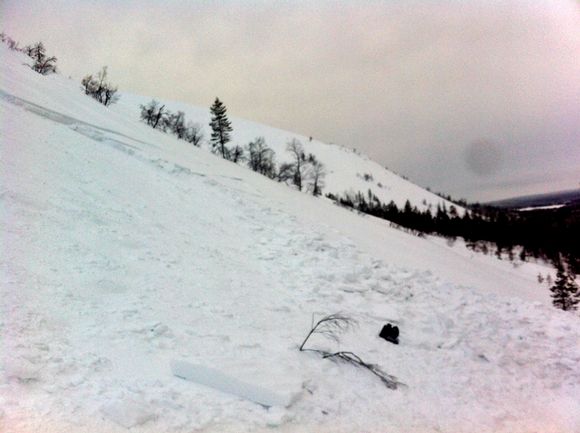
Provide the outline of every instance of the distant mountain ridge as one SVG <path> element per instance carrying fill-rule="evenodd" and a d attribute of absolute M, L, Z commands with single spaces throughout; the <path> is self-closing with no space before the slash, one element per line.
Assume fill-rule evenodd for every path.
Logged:
<path fill-rule="evenodd" d="M 562 205 L 569 205 L 577 203 L 580 203 L 580 189 L 575 189 L 548 193 L 515 197 L 486 203 L 486 204 L 498 207 L 505 208 L 541 207 L 543 206 Z"/>

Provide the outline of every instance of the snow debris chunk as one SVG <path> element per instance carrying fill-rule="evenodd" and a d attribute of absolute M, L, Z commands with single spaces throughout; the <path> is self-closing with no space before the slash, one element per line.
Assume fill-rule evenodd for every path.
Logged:
<path fill-rule="evenodd" d="M 283 407 L 289 407 L 295 400 L 296 395 L 281 395 L 273 392 L 265 388 L 248 383 L 227 375 L 217 370 L 183 361 L 171 361 L 171 368 L 174 375 L 180 378 L 198 383 L 214 389 L 246 399 L 263 406 L 270 407 L 276 406 Z"/>
<path fill-rule="evenodd" d="M 291 421 L 292 417 L 291 417 L 286 409 L 278 407 L 274 407 L 269 409 L 268 413 L 266 415 L 266 425 L 270 428 L 276 428 L 281 426 Z"/>
<path fill-rule="evenodd" d="M 22 383 L 26 383 L 39 381 L 41 377 L 40 374 L 40 369 L 32 363 L 24 359 L 17 359 L 4 362 L 4 376 L 8 381 L 12 380 L 16 380 Z"/>
<path fill-rule="evenodd" d="M 168 326 L 162 323 L 156 323 L 150 328 L 150 332 L 153 337 L 159 337 L 170 333 L 170 330 Z"/>
<path fill-rule="evenodd" d="M 108 419 L 124 427 L 129 428 L 142 425 L 156 418 L 156 414 L 151 409 L 145 401 L 130 398 L 123 400 L 118 400 L 108 404 L 104 405 L 101 409 L 102 414 Z"/>

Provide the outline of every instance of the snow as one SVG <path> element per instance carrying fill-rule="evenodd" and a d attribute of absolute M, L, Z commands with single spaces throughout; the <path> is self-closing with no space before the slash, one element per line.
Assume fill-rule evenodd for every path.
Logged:
<path fill-rule="evenodd" d="M 26 359 L 21 359 L 16 362 L 16 360 L 10 360 L 10 359 L 5 362 L 3 366 L 4 372 L 4 377 L 8 380 L 16 380 L 22 382 L 27 382 L 36 381 L 40 380 L 40 370 L 35 364 L 31 362 Z"/>
<path fill-rule="evenodd" d="M 535 263 L 514 264 L 471 252 L 459 241 L 452 247 L 439 238 L 419 238 L 390 227 L 389 223 L 340 208 L 327 200 L 305 195 L 139 123 L 135 96 L 123 95 L 119 105 L 108 109 L 82 94 L 77 83 L 60 76 L 42 77 L 23 65 L 23 58 L 2 48 L 0 52 L 0 246 L 0 432 L 137 432 L 243 431 L 394 432 L 579 432 L 580 358 L 580 320 L 576 315 L 551 308 L 546 287 L 536 283 L 536 275 L 549 269 Z M 360 323 L 337 343 L 317 336 L 311 344 L 326 350 L 349 350 L 407 384 L 391 391 L 365 370 L 298 351 L 314 315 L 343 311 Z M 290 407 L 266 407 L 174 377 L 169 366 L 174 359 L 189 360 L 269 390 L 302 390 Z M 320 159 L 334 168 L 336 188 L 360 188 L 352 179 L 375 164 L 339 147 L 320 144 Z M 293 135 L 235 119 L 233 125 L 240 141 L 263 135 L 272 147 L 279 132 L 281 145 Z M 411 194 L 414 202 L 431 194 L 392 175 L 372 172 L 376 182 L 390 179 L 394 194 Z M 400 327 L 400 345 L 387 344 L 377 334 L 387 321 Z M 192 121 L 208 114 L 190 107 L 188 116 Z"/>
<path fill-rule="evenodd" d="M 297 398 L 299 393 L 301 392 L 299 388 L 292 393 L 284 395 L 264 388 L 254 384 L 242 381 L 215 369 L 185 361 L 175 360 L 171 362 L 171 369 L 173 374 L 178 377 L 187 380 L 227 393 L 232 394 L 269 408 L 274 406 L 287 407 Z"/>
<path fill-rule="evenodd" d="M 102 412 L 105 417 L 124 427 L 129 428 L 142 425 L 155 418 L 155 414 L 151 410 L 145 402 L 131 399 L 124 400 L 119 400 L 105 404 L 102 408 Z"/>
<path fill-rule="evenodd" d="M 538 206 L 527 207 L 516 209 L 519 211 L 546 210 L 553 209 L 557 209 L 565 206 L 565 204 L 556 204 L 552 205 Z"/>
<path fill-rule="evenodd" d="M 326 173 L 324 193 L 330 192 L 340 196 L 347 192 L 354 194 L 360 191 L 365 195 L 369 189 L 385 204 L 394 201 L 398 207 L 403 208 L 407 199 L 421 210 L 429 209 L 434 213 L 439 205 L 444 205 L 448 209 L 453 205 L 459 214 L 463 214 L 463 208 L 428 191 L 400 177 L 354 149 L 324 143 L 315 139 L 231 116 L 229 116 L 233 127 L 232 142 L 244 146 L 258 137 L 264 137 L 266 144 L 275 151 L 276 163 L 291 162 L 291 156 L 286 150 L 286 145 L 295 138 L 303 145 L 306 153 L 313 153 L 325 165 Z M 155 99 L 172 112 L 181 111 L 185 113 L 186 119 L 198 124 L 202 129 L 206 138 L 211 135 L 209 109 L 191 106 L 177 101 Z M 125 93 L 118 105 L 112 107 L 112 111 L 134 118 L 136 107 L 149 103 L 152 98 Z"/>

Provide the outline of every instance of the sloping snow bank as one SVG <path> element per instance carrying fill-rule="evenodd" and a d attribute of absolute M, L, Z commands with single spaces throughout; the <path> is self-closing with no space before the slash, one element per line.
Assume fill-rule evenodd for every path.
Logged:
<path fill-rule="evenodd" d="M 580 319 L 532 300 L 536 295 L 524 265 L 517 269 L 488 257 L 484 261 L 429 239 L 416 238 L 390 228 L 382 221 L 366 218 L 275 183 L 144 126 L 132 118 L 113 113 L 80 93 L 74 84 L 60 77 L 41 78 L 8 56 L 1 68 L 0 101 L 1 244 L 0 257 L 0 431 L 18 432 L 139 431 L 145 432 L 204 431 L 278 431 L 569 432 L 578 431 L 577 397 L 580 393 Z M 396 377 L 407 386 L 392 392 L 366 371 L 297 351 L 297 347 L 308 331 L 312 314 L 339 312 L 351 315 L 360 324 L 337 343 L 320 338 L 312 343 L 328 350 L 351 350 Z M 211 366 L 243 381 L 274 389 L 302 389 L 301 396 L 289 407 L 271 409 L 174 377 L 169 367 L 174 358 Z M 387 320 L 402 329 L 399 347 L 385 342 L 376 335 Z"/>

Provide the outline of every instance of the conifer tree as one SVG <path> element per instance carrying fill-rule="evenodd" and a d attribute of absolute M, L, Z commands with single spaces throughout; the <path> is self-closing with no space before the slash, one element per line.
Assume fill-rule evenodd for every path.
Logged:
<path fill-rule="evenodd" d="M 231 140 L 230 134 L 232 131 L 231 122 L 228 120 L 225 105 L 217 97 L 210 110 L 212 116 L 210 124 L 212 130 L 210 142 L 212 147 L 212 151 L 216 153 L 220 153 L 223 158 L 228 158 L 229 154 L 226 144 Z"/>
<path fill-rule="evenodd" d="M 576 310 L 577 305 L 580 301 L 580 296 L 579 289 L 574 279 L 573 275 L 566 271 L 564 266 L 561 262 L 558 267 L 555 284 L 550 289 L 552 296 L 554 306 L 566 311 L 571 310 Z"/>

